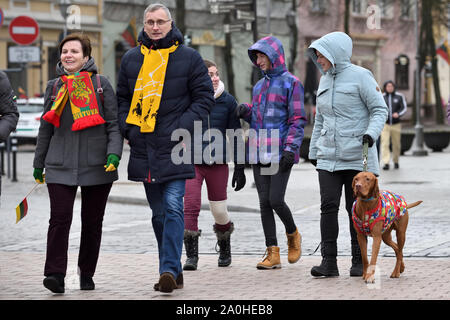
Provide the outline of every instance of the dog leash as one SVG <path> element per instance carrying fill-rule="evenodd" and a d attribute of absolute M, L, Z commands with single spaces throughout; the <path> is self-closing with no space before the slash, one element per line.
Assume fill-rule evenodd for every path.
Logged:
<path fill-rule="evenodd" d="M 363 144 L 363 170 L 365 173 L 368 169 L 368 142 L 367 142 Z"/>

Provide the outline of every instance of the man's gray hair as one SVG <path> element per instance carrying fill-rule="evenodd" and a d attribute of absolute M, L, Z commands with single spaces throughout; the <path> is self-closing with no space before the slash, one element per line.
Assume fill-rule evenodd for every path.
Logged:
<path fill-rule="evenodd" d="M 149 12 L 153 12 L 160 9 L 163 9 L 166 13 L 169 20 L 172 20 L 171 14 L 168 8 L 164 5 L 160 3 L 153 3 L 155 4 L 151 4 L 145 9 L 143 17 L 144 23 L 145 25 L 145 18 L 147 13 Z"/>

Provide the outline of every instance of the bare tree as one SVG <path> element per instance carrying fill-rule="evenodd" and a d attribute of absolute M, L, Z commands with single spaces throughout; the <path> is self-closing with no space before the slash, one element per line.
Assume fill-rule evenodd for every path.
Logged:
<path fill-rule="evenodd" d="M 419 66 L 419 71 L 421 72 L 425 66 L 427 60 L 431 61 L 431 71 L 432 75 L 435 99 L 435 114 L 436 118 L 435 119 L 437 124 L 444 124 L 444 116 L 439 83 L 439 79 L 437 66 L 436 45 L 433 30 L 433 25 L 446 25 L 448 28 L 447 11 L 447 7 L 450 3 L 450 0 L 422 0 L 420 33 L 419 48 L 420 55 Z"/>

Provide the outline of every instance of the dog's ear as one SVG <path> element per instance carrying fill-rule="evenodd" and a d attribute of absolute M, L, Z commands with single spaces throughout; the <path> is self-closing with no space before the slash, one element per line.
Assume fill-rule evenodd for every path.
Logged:
<path fill-rule="evenodd" d="M 357 193 L 355 189 L 356 178 L 356 174 L 353 178 L 352 182 L 352 186 L 353 196 L 356 197 Z"/>
<path fill-rule="evenodd" d="M 378 198 L 379 196 L 379 191 L 378 180 L 375 176 L 374 178 L 372 188 L 371 188 L 369 196 L 374 198 Z"/>

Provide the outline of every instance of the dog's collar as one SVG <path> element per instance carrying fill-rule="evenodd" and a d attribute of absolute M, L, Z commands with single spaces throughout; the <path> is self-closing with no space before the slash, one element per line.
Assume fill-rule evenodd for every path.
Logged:
<path fill-rule="evenodd" d="M 364 202 L 368 202 L 376 199 L 373 197 L 371 197 L 367 199 L 362 199 L 362 198 L 360 199 Z"/>

